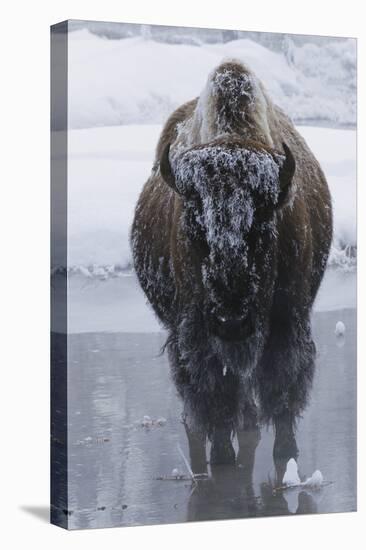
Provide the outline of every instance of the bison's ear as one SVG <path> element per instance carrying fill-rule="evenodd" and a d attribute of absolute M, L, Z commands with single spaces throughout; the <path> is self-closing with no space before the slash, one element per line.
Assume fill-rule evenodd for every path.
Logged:
<path fill-rule="evenodd" d="M 295 160 L 292 153 L 286 143 L 282 144 L 285 155 L 285 159 L 280 167 L 279 172 L 280 191 L 277 204 L 277 208 L 281 208 L 286 202 L 288 198 L 295 171 L 296 165 Z"/>
<path fill-rule="evenodd" d="M 160 171 L 161 175 L 164 180 L 175 192 L 179 193 L 178 189 L 177 189 L 175 177 L 171 166 L 169 157 L 170 147 L 170 142 L 165 147 L 161 156 L 160 161 Z"/>

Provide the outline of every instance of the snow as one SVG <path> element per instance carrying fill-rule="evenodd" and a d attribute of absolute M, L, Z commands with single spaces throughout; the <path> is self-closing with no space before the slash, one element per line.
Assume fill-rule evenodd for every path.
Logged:
<path fill-rule="evenodd" d="M 68 262 L 70 266 L 83 266 L 95 277 L 103 278 L 104 273 L 108 278 L 108 267 L 119 266 L 127 268 L 130 262 L 129 231 L 136 202 L 140 191 L 151 169 L 155 147 L 161 127 L 151 126 L 126 126 L 73 131 L 69 131 L 68 198 L 68 223 L 69 253 Z"/>
<path fill-rule="evenodd" d="M 349 269 L 356 265 L 357 229 L 357 189 L 356 156 L 357 146 L 356 142 L 357 136 L 355 131 L 349 130 L 337 130 L 325 128 L 315 128 L 302 126 L 298 128 L 319 161 L 325 173 L 331 191 L 334 213 L 334 237 L 329 264 L 341 266 L 345 269 Z"/>
<path fill-rule="evenodd" d="M 314 488 L 320 488 L 323 484 L 324 481 L 322 473 L 318 470 L 316 470 L 312 475 L 311 477 L 306 479 L 302 484 L 302 486 Z"/>
<path fill-rule="evenodd" d="M 292 487 L 293 486 L 298 486 L 301 482 L 301 481 L 298 474 L 298 467 L 296 462 L 295 459 L 291 458 L 288 462 L 287 464 L 285 473 L 282 482 L 284 486 Z"/>
<path fill-rule="evenodd" d="M 85 277 L 103 280 L 123 276 L 132 263 L 129 242 L 129 230 L 132 222 L 135 205 L 142 187 L 150 173 L 153 163 L 155 149 L 161 129 L 161 125 L 126 125 L 120 126 L 74 130 L 68 132 L 69 161 L 68 166 L 68 263 L 71 272 L 79 272 Z M 330 263 L 348 269 L 355 264 L 354 255 L 348 253 L 356 249 L 356 131 L 335 129 L 299 126 L 299 130 L 321 163 L 330 185 L 334 208 L 335 233 Z"/>
<path fill-rule="evenodd" d="M 274 101 L 280 105 L 297 122 L 312 122 L 318 120 L 337 125 L 354 125 L 356 120 L 356 41 L 351 39 L 341 41 L 325 38 L 323 43 L 291 44 L 290 52 L 271 50 L 250 39 L 244 38 L 225 43 L 195 45 L 191 44 L 172 44 L 151 40 L 148 35 L 115 40 L 108 40 L 92 34 L 84 28 L 69 34 L 68 55 L 69 87 L 69 127 L 74 128 L 141 123 L 162 123 L 175 107 L 199 94 L 210 71 L 226 58 L 237 58 L 247 63 L 264 83 Z"/>
<path fill-rule="evenodd" d="M 287 463 L 286 470 L 282 482 L 283 486 L 288 487 L 298 487 L 319 488 L 323 485 L 324 481 L 323 475 L 319 470 L 315 470 L 311 476 L 305 480 L 306 481 L 301 482 L 298 472 L 298 467 L 295 459 L 291 458 Z"/>
<path fill-rule="evenodd" d="M 185 195 L 191 193 L 193 189 L 201 197 L 202 212 L 197 212 L 196 200 L 186 202 L 186 214 L 188 221 L 186 232 L 190 231 L 191 220 L 195 219 L 195 225 L 199 226 L 206 234 L 207 243 L 211 251 L 219 250 L 221 254 L 229 250 L 231 255 L 236 255 L 244 261 L 245 252 L 242 247 L 243 241 L 242 236 L 250 230 L 254 220 L 254 209 L 253 190 L 258 195 L 257 200 L 264 205 L 269 205 L 274 208 L 277 203 L 280 191 L 279 174 L 280 161 L 276 162 L 270 154 L 266 152 L 229 147 L 219 145 L 190 150 L 181 155 L 172 163 L 178 189 Z M 248 184 L 244 187 L 237 187 L 238 178 L 243 178 Z M 218 210 L 217 204 L 223 205 Z"/>
<path fill-rule="evenodd" d="M 345 333 L 346 329 L 345 325 L 342 321 L 338 321 L 336 324 L 335 331 L 336 336 L 343 336 Z"/>
<path fill-rule="evenodd" d="M 157 425 L 162 426 L 164 426 L 165 425 L 167 421 L 166 418 L 162 417 L 159 417 L 156 421 Z"/>
<path fill-rule="evenodd" d="M 146 428 L 159 427 L 164 427 L 167 422 L 166 418 L 162 417 L 157 418 L 156 420 L 151 418 L 149 415 L 144 415 L 143 418 L 135 423 L 139 426 Z"/>

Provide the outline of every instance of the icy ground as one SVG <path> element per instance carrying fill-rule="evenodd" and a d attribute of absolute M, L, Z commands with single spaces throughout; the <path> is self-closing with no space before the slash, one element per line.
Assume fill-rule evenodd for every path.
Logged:
<path fill-rule="evenodd" d="M 252 40 L 243 38 L 225 43 L 203 44 L 170 44 L 152 40 L 147 37 L 134 37 L 121 40 L 109 40 L 93 35 L 85 29 L 73 32 L 69 35 L 68 69 L 69 73 L 69 127 L 76 128 L 137 123 L 162 123 L 171 111 L 180 104 L 199 95 L 211 70 L 226 58 L 237 58 L 247 63 L 264 83 L 274 101 L 282 107 L 295 121 L 309 124 L 312 120 L 334 125 L 355 125 L 356 117 L 356 41 L 351 39 L 340 41 L 325 38 L 321 43 L 292 44 L 286 51 L 273 51 Z"/>
<path fill-rule="evenodd" d="M 245 464 L 253 464 L 253 469 L 228 466 L 209 470 L 210 479 L 201 481 L 194 489 L 190 481 L 162 480 L 173 476 L 173 469 L 188 476 L 188 470 L 179 448 L 189 460 L 188 440 L 181 419 L 182 406 L 171 378 L 166 354 L 158 355 L 165 340 L 163 333 L 147 334 L 92 333 L 70 335 L 68 342 L 68 439 L 69 527 L 73 529 L 125 525 L 170 523 L 202 520 L 291 514 L 343 512 L 355 510 L 357 505 L 356 492 L 356 311 L 348 310 L 315 313 L 313 331 L 318 352 L 315 378 L 309 406 L 299 420 L 296 439 L 300 454 L 297 460 L 298 477 L 305 481 L 318 468 L 325 478 L 321 487 L 313 487 L 320 480 L 319 471 L 309 486 L 273 491 L 281 485 L 281 479 L 277 479 L 272 456 L 274 438 L 272 428 L 263 428 L 253 463 L 248 460 Z M 348 329 L 341 346 L 334 332 L 335 324 L 341 317 Z M 62 415 L 62 403 L 55 405 Z"/>
<path fill-rule="evenodd" d="M 129 125 L 75 130 L 69 131 L 68 141 L 69 153 L 68 176 L 68 265 L 75 271 L 101 279 L 108 278 L 131 266 L 131 256 L 128 238 L 135 205 L 141 189 L 151 170 L 155 148 L 161 128 L 157 125 Z M 355 262 L 354 253 L 356 245 L 356 131 L 299 126 L 298 128 L 319 160 L 325 172 L 330 186 L 334 207 L 335 235 L 330 263 L 349 270 Z"/>

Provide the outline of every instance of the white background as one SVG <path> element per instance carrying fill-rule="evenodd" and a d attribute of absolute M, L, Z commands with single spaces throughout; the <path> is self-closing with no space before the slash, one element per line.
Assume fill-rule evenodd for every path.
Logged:
<path fill-rule="evenodd" d="M 0 358 L 1 362 L 1 425 L 0 540 L 3 548 L 66 548 L 134 548 L 138 547 L 178 549 L 205 545 L 213 549 L 229 545 L 248 548 L 294 548 L 325 547 L 331 549 L 364 547 L 365 529 L 365 407 L 363 395 L 365 386 L 364 362 L 365 356 L 365 293 L 359 283 L 359 513 L 348 514 L 213 522 L 156 527 L 124 528 L 89 531 L 67 532 L 48 524 L 46 519 L 49 496 L 49 25 L 70 18 L 270 31 L 351 36 L 359 38 L 359 195 L 359 281 L 365 280 L 364 236 L 365 232 L 365 138 L 365 55 L 364 20 L 361 1 L 311 0 L 210 1 L 138 0 L 127 2 L 91 0 L 54 0 L 50 2 L 13 0 L 1 5 L 1 103 L 0 134 L 2 138 L 1 164 L 1 234 L 0 305 L 2 321 Z"/>

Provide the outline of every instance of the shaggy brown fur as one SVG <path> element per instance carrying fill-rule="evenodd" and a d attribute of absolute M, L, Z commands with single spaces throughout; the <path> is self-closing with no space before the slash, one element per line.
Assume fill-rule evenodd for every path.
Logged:
<path fill-rule="evenodd" d="M 313 375 L 314 349 L 310 326 L 310 312 L 326 266 L 332 235 L 332 211 L 329 190 L 321 167 L 306 143 L 283 111 L 273 104 L 255 75 L 240 62 L 231 61 L 221 65 L 210 75 L 207 86 L 200 96 L 177 109 L 166 122 L 157 146 L 155 165 L 137 203 L 131 236 L 134 264 L 141 286 L 160 320 L 168 331 L 169 355 L 174 379 L 184 401 L 187 414 L 207 430 L 214 443 L 212 460 L 221 461 L 222 439 L 227 453 L 230 437 L 221 434 L 240 430 L 248 418 L 257 419 L 254 400 L 259 400 L 261 419 L 274 421 L 280 439 L 275 445 L 275 454 L 291 455 L 295 454 L 292 427 L 297 416 L 305 406 Z M 253 193 L 249 197 L 255 207 L 252 226 L 242 236 L 237 249 L 220 251 L 208 246 L 204 228 L 201 236 L 194 213 L 200 211 L 197 182 L 192 197 L 178 190 L 167 177 L 167 169 L 178 182 L 180 175 L 174 171 L 187 153 L 194 158 L 203 149 L 213 156 L 216 151 L 231 158 L 238 146 L 247 154 L 252 150 L 258 159 L 270 157 L 281 173 L 285 143 L 297 164 L 284 204 L 266 204 L 265 215 Z M 229 200 L 233 189 L 242 189 L 249 172 L 230 187 L 234 177 L 230 170 L 218 167 L 212 174 L 213 180 L 222 178 L 222 188 L 217 190 L 212 184 L 212 191 Z M 218 327 L 220 315 L 224 311 L 225 326 Z M 248 288 L 258 288 L 252 301 Z M 246 264 L 242 263 L 241 250 L 245 250 Z"/>

